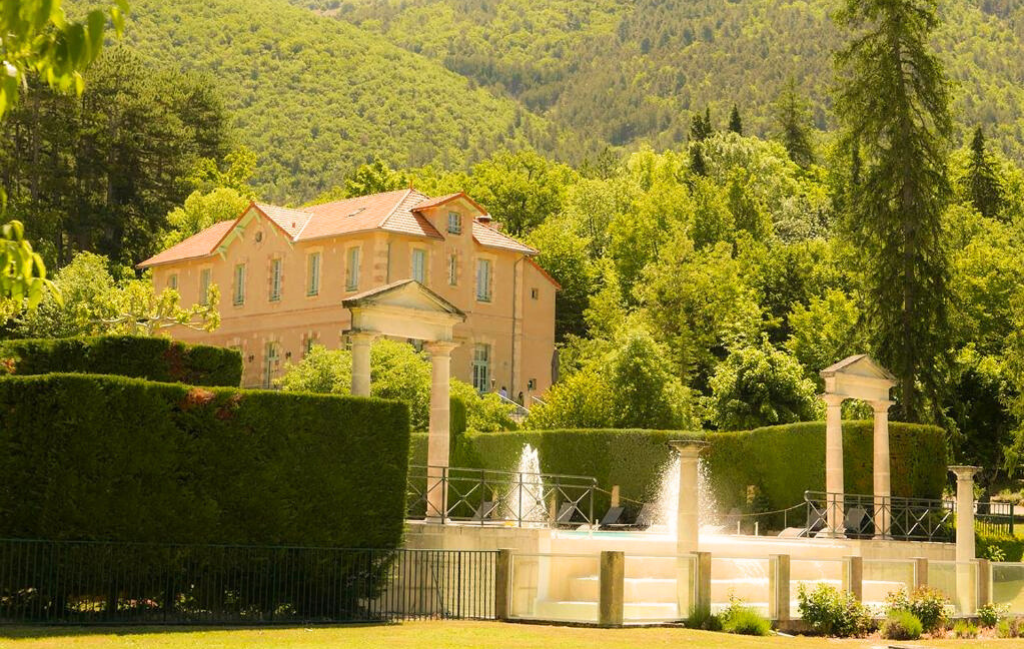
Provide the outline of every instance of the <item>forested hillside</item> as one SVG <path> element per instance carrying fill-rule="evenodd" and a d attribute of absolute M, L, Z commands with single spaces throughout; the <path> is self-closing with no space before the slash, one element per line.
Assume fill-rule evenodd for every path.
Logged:
<path fill-rule="evenodd" d="M 429 59 L 408 52 L 377 36 L 277 0 L 132 0 L 125 41 L 150 64 L 206 73 L 213 79 L 232 118 L 237 140 L 256 151 L 259 158 L 253 183 L 261 199 L 285 203 L 305 201 L 340 181 L 357 165 L 380 155 L 394 164 L 417 166 L 432 163 L 460 168 L 500 147 L 528 144 L 547 151 L 556 147 L 556 138 L 541 119 L 532 118 L 511 100 L 498 98 Z M 71 4 L 88 7 L 86 0 Z"/>
<path fill-rule="evenodd" d="M 815 122 L 820 129 L 835 128 L 828 97 L 832 78 L 832 55 L 843 39 L 830 17 L 835 3 L 798 0 L 635 0 L 350 0 L 290 0 L 384 36 L 388 40 L 443 63 L 448 68 L 521 101 L 523 105 L 567 127 L 581 129 L 612 144 L 629 144 L 643 137 L 657 148 L 684 141 L 691 114 L 710 105 L 713 118 L 723 127 L 733 103 L 738 105 L 747 131 L 765 136 L 774 129 L 770 107 L 790 75 L 815 107 Z M 953 109 L 963 124 L 984 124 L 994 143 L 1018 158 L 1024 157 L 1024 4 L 1018 0 L 950 0 L 939 3 L 942 21 L 935 40 L 955 84 Z"/>

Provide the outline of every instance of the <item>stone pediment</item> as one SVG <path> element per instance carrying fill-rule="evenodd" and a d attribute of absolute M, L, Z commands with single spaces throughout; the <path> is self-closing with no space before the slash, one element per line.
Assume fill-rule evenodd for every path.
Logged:
<path fill-rule="evenodd" d="M 362 332 L 429 341 L 449 341 L 453 339 L 452 328 L 466 319 L 465 313 L 417 281 L 406 279 L 360 293 L 344 300 L 342 304 L 352 312 L 352 332 Z"/>
<path fill-rule="evenodd" d="M 846 397 L 871 401 L 888 401 L 889 390 L 895 385 L 896 377 L 865 353 L 848 357 L 822 370 L 819 375 L 825 380 L 825 394 L 833 394 Z"/>

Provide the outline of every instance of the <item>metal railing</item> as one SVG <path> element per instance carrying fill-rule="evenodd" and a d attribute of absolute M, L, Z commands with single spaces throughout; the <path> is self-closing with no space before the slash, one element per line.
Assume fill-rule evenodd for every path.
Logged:
<path fill-rule="evenodd" d="M 1002 534 L 1014 536 L 1017 529 L 1017 518 L 1021 517 L 1024 523 L 1024 511 L 1018 509 L 1014 503 L 988 501 L 990 502 L 977 502 L 975 506 L 976 510 L 975 523 L 977 530 L 991 534 Z"/>
<path fill-rule="evenodd" d="M 955 501 L 893 497 L 883 498 L 870 495 L 804 492 L 807 511 L 805 535 L 812 536 L 820 532 L 832 534 L 841 534 L 849 538 L 869 538 L 878 537 L 899 540 L 932 541 L 949 542 L 953 540 L 955 515 Z"/>
<path fill-rule="evenodd" d="M 407 493 L 407 516 L 411 519 L 436 519 L 477 524 L 513 524 L 517 526 L 541 527 L 576 526 L 595 522 L 594 501 L 597 484 L 596 478 L 585 476 L 511 472 L 451 467 L 410 466 Z"/>
<path fill-rule="evenodd" d="M 502 403 L 513 408 L 512 409 L 511 418 L 519 423 L 529 415 L 529 409 L 522 404 L 499 393 L 494 393 L 497 394 Z"/>
<path fill-rule="evenodd" d="M 389 621 L 418 618 L 485 619 L 494 618 L 495 551 L 388 550 L 250 546 L 188 545 L 0 539 L 0 623 L 33 624 L 279 624 Z"/>

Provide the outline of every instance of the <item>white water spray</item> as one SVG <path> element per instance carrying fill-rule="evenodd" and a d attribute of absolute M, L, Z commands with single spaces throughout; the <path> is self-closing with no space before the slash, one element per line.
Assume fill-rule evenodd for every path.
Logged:
<path fill-rule="evenodd" d="M 659 489 L 655 505 L 655 523 L 651 531 L 675 534 L 677 527 L 677 515 L 680 475 L 680 458 L 674 457 L 662 469 L 659 480 Z M 699 483 L 698 481 L 700 523 L 701 527 L 717 525 L 718 519 L 716 502 L 711 488 L 707 465 L 700 459 L 698 467 Z"/>
<path fill-rule="evenodd" d="M 504 504 L 504 514 L 507 519 L 516 520 L 521 518 L 526 526 L 543 525 L 547 518 L 547 511 L 544 499 L 544 487 L 540 469 L 539 454 L 529 443 L 523 447 L 518 464 L 515 470 L 516 474 L 514 483 Z"/>

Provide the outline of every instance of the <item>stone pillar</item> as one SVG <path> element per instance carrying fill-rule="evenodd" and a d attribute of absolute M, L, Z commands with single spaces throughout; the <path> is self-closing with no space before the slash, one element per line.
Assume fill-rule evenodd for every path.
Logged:
<path fill-rule="evenodd" d="M 708 446 L 708 442 L 700 440 L 673 440 L 668 443 L 679 455 L 680 462 L 679 485 L 677 506 L 676 555 L 683 555 L 696 552 L 699 546 L 699 456 L 702 450 Z"/>
<path fill-rule="evenodd" d="M 974 514 L 973 476 L 979 471 L 981 467 L 969 466 L 952 466 L 948 468 L 957 476 L 956 510 L 956 562 L 969 562 L 975 559 L 975 537 Z"/>
<path fill-rule="evenodd" d="M 624 617 L 624 551 L 602 551 L 600 555 L 599 596 L 599 625 L 603 627 L 622 626 Z"/>
<path fill-rule="evenodd" d="M 512 568 L 512 557 L 513 551 L 509 549 L 499 549 L 495 562 L 495 583 L 494 604 L 495 618 L 500 621 L 508 621 L 512 615 L 511 606 L 512 586 L 511 582 Z"/>
<path fill-rule="evenodd" d="M 769 555 L 769 618 L 778 622 L 786 622 L 790 620 L 790 590 L 791 568 L 790 554 Z"/>
<path fill-rule="evenodd" d="M 350 334 L 352 350 L 352 370 L 351 395 L 369 397 L 371 392 L 371 362 L 370 350 L 375 334 L 364 332 L 355 332 Z"/>
<path fill-rule="evenodd" d="M 843 496 L 845 490 L 844 479 L 842 421 L 841 406 L 846 397 L 826 393 L 822 397 L 826 404 L 826 515 L 829 536 L 844 536 L 844 526 L 845 520 Z"/>
<path fill-rule="evenodd" d="M 917 557 L 913 559 L 914 563 L 914 590 L 928 586 L 929 558 Z"/>
<path fill-rule="evenodd" d="M 872 406 L 874 411 L 873 461 L 873 490 L 875 510 L 875 539 L 881 539 L 888 538 L 891 518 L 891 469 L 889 447 L 889 430 L 888 411 L 893 402 L 886 400 L 873 402 Z"/>
<path fill-rule="evenodd" d="M 975 539 L 973 477 L 981 468 L 972 466 L 952 466 L 948 468 L 957 476 L 956 519 L 956 588 L 958 611 L 964 615 L 971 615 L 976 611 L 977 599 L 977 578 L 975 558 Z"/>
<path fill-rule="evenodd" d="M 847 556 L 843 558 L 843 567 L 842 584 L 843 590 L 849 592 L 859 601 L 863 601 L 863 558 L 859 556 Z"/>
<path fill-rule="evenodd" d="M 450 450 L 450 355 L 456 344 L 449 342 L 430 342 L 425 347 L 431 359 L 432 379 L 430 406 L 428 443 L 427 521 L 444 523 L 447 510 L 447 499 L 448 483 L 446 479 L 446 473 L 449 466 Z"/>

